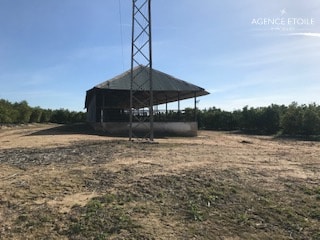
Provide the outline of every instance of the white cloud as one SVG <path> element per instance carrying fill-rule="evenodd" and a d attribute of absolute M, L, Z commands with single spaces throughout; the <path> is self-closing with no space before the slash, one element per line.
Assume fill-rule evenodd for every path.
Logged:
<path fill-rule="evenodd" d="M 290 33 L 287 35 L 294 36 L 300 36 L 315 37 L 320 37 L 320 33 L 304 32 L 306 33 Z"/>

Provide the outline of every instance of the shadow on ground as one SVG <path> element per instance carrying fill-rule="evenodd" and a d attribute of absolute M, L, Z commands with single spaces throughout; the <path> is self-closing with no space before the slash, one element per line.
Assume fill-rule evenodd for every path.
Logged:
<path fill-rule="evenodd" d="M 60 135 L 79 134 L 95 135 L 102 136 L 106 136 L 108 135 L 104 132 L 100 131 L 95 131 L 89 124 L 85 123 L 77 123 L 73 124 L 68 124 L 54 125 L 54 126 L 50 128 L 37 131 L 27 135 L 28 136 L 32 136 L 51 135 Z"/>
<path fill-rule="evenodd" d="M 31 136 L 52 135 L 63 135 L 78 134 L 91 135 L 100 136 L 115 137 L 128 138 L 129 136 L 129 131 L 128 133 L 118 134 L 111 133 L 107 131 L 99 130 L 94 130 L 94 129 L 90 124 L 86 123 L 76 123 L 74 124 L 69 124 L 53 125 L 52 127 L 34 132 L 29 134 L 26 134 L 26 136 Z M 170 136 L 171 137 L 176 137 L 176 135 L 170 135 L 154 134 L 155 139 L 156 138 L 166 138 Z M 137 138 L 145 139 L 146 137 L 145 138 L 146 133 L 137 133 L 135 134 Z"/>

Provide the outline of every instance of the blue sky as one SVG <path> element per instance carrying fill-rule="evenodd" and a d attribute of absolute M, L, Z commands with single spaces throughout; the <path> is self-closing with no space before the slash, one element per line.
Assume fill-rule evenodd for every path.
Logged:
<path fill-rule="evenodd" d="M 275 104 L 289 104 L 293 101 L 303 104 L 315 102 L 319 105 L 320 79 L 320 0 L 303 0 L 244 0 L 240 1 L 228 0 L 152 0 L 153 58 L 154 68 L 202 87 L 209 91 L 210 95 L 199 98 L 199 108 L 217 107 L 227 110 L 240 109 L 246 105 L 255 107 Z M 66 108 L 72 110 L 83 110 L 86 90 L 125 71 L 130 68 L 131 18 L 132 0 L 0 0 L 0 97 L 13 102 L 27 100 L 30 105 L 53 109 Z M 192 106 L 192 101 L 184 101 L 181 107 Z"/>

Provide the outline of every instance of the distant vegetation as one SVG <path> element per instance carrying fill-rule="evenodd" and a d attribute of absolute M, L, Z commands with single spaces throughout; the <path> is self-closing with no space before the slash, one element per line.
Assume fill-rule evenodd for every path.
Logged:
<path fill-rule="evenodd" d="M 16 102 L 17 103 L 12 103 L 6 100 L 0 99 L 0 124 L 15 124 L 38 123 L 49 123 L 47 122 L 56 123 L 69 123 L 84 122 L 86 119 L 86 113 L 82 112 L 70 111 L 66 109 L 53 110 L 49 109 L 43 109 L 39 107 L 30 107 L 26 101 Z"/>
<path fill-rule="evenodd" d="M 249 133 L 258 134 L 266 134 L 270 135 L 275 134 L 293 136 L 299 136 L 308 137 L 316 135 L 320 135 L 320 106 L 315 104 L 303 105 L 299 105 L 294 102 L 288 106 L 273 104 L 267 107 L 250 108 L 246 106 L 241 110 L 229 111 L 225 111 L 214 107 L 202 110 L 198 110 L 197 115 L 199 128 L 207 130 L 220 130 L 229 131 L 238 130 Z M 26 101 L 11 103 L 6 100 L 0 99 L 0 124 L 46 123 L 48 122 L 55 123 L 73 123 L 86 121 L 86 113 L 82 112 L 70 111 L 66 109 L 53 110 L 49 109 L 43 109 L 39 107 L 30 107 Z M 183 117 L 187 120 L 194 120 L 193 109 L 188 108 L 184 110 Z M 177 117 L 171 112 L 166 120 Z M 154 118 L 161 121 L 161 115 Z"/>
<path fill-rule="evenodd" d="M 240 130 L 248 133 L 261 134 L 275 134 L 293 136 L 304 136 L 309 137 L 315 135 L 320 135 L 320 106 L 315 104 L 303 105 L 299 105 L 294 102 L 288 106 L 273 104 L 267 107 L 249 108 L 247 106 L 242 109 L 231 112 L 221 110 L 213 107 L 208 109 L 202 110 L 198 112 L 198 118 L 199 128 L 210 130 L 224 130 L 228 131 L 233 130 Z"/>

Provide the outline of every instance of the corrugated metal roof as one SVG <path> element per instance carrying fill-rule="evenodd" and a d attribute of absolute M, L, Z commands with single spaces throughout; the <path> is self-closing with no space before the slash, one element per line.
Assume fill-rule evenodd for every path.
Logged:
<path fill-rule="evenodd" d="M 195 97 L 203 96 L 209 94 L 206 90 L 195 85 L 179 79 L 167 74 L 154 69 L 152 71 L 153 86 L 154 104 L 157 105 Z M 122 74 L 97 85 L 91 89 L 87 91 L 85 103 L 85 107 L 88 107 L 88 105 L 94 95 L 101 94 L 108 96 L 109 99 L 113 99 L 117 103 L 112 103 L 114 107 L 126 109 L 130 107 L 130 100 L 131 74 L 131 69 Z M 150 69 L 142 66 L 138 66 L 133 70 L 133 75 L 136 76 L 135 80 L 137 84 L 134 86 L 139 86 L 139 90 L 135 92 L 136 97 L 138 94 L 140 99 L 143 99 L 145 94 L 150 90 L 148 76 Z M 144 107 L 140 102 L 133 102 L 133 106 Z M 145 82 L 148 84 L 143 84 Z"/>
<path fill-rule="evenodd" d="M 192 84 L 174 77 L 172 76 L 154 69 L 152 71 L 153 91 L 176 91 L 180 92 L 185 91 L 191 91 L 193 92 L 204 91 L 204 89 Z M 103 89 L 122 90 L 130 90 L 131 84 L 131 69 L 122 74 L 95 86 L 97 88 Z M 137 83 L 136 86 L 143 87 L 138 89 L 142 91 L 147 91 L 150 89 L 149 84 L 144 83 L 148 77 L 149 72 L 150 68 L 140 66 L 135 67 L 132 75 L 137 76 L 134 81 Z"/>

